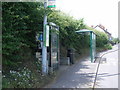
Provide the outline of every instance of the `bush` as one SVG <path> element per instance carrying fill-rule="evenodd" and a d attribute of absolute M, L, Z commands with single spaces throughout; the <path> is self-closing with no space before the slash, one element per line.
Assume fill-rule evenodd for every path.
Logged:
<path fill-rule="evenodd" d="M 2 47 L 3 65 L 5 66 L 14 67 L 12 66 L 16 67 L 17 64 L 22 61 L 22 57 L 24 56 L 19 54 L 23 54 L 24 50 L 23 48 L 30 48 L 32 51 L 33 52 L 36 45 L 35 38 L 36 32 L 44 30 L 43 29 L 43 15 L 44 10 L 42 8 L 43 5 L 41 3 L 33 2 L 3 2 L 2 5 L 2 38 Z M 28 51 L 25 53 L 29 53 Z M 40 14 L 41 13 L 43 14 Z"/>
<path fill-rule="evenodd" d="M 102 32 L 100 31 L 87 26 L 87 29 L 94 31 L 96 35 L 96 47 L 101 48 L 105 47 L 103 46 L 107 44 L 108 44 L 108 40 L 109 42 L 107 34 L 104 32 Z"/>
<path fill-rule="evenodd" d="M 111 44 L 107 44 L 103 46 L 105 47 L 103 48 L 108 49 L 112 49 L 112 45 Z"/>

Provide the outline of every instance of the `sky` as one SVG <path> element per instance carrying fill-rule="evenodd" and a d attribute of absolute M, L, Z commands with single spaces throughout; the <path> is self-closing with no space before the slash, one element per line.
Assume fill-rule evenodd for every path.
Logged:
<path fill-rule="evenodd" d="M 62 11 L 77 19 L 79 19 L 84 18 L 84 22 L 89 26 L 93 25 L 94 26 L 101 24 L 111 33 L 113 37 L 118 37 L 118 3 L 120 0 L 56 0 L 56 7 L 57 9 Z"/>

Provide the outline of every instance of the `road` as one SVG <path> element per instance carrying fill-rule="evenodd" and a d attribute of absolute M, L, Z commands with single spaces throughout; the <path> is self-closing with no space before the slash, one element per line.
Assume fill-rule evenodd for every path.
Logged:
<path fill-rule="evenodd" d="M 94 87 L 99 88 L 118 88 L 118 74 L 119 76 L 118 71 L 118 53 L 119 52 L 114 50 L 117 50 L 118 49 L 118 45 L 114 45 L 112 50 L 109 50 L 105 52 L 101 53 L 101 55 L 105 53 L 107 53 L 108 53 L 108 54 L 104 55 L 103 58 L 106 58 L 106 64 L 105 62 L 100 64 L 98 72 L 96 86 Z M 110 51 L 114 51 L 116 52 L 112 52 Z M 110 52 L 112 53 L 109 53 L 107 52 Z"/>

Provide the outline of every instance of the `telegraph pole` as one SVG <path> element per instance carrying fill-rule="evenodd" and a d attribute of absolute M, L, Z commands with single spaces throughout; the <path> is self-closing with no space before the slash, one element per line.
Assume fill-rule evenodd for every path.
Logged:
<path fill-rule="evenodd" d="M 47 13 L 45 12 L 44 16 L 43 29 L 43 39 L 42 52 L 42 73 L 43 75 L 47 75 L 48 73 L 48 67 L 47 54 L 47 48 L 45 44 L 46 42 L 45 43 L 46 39 L 45 41 L 46 37 L 46 32 L 47 18 Z M 47 5 L 47 0 L 44 0 L 44 7 L 46 11 Z"/>

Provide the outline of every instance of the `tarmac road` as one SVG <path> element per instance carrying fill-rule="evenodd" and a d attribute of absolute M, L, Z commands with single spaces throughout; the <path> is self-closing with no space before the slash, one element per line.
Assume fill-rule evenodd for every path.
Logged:
<path fill-rule="evenodd" d="M 109 52 L 111 52 L 111 53 L 109 53 L 103 56 L 103 58 L 106 58 L 106 63 L 100 64 L 99 70 L 97 78 L 96 88 L 118 88 L 118 74 L 119 76 L 118 69 L 118 51 L 112 52 L 110 51 L 113 51 L 118 49 L 118 45 L 114 45 L 112 50 L 109 50 L 103 53 Z M 101 55 L 103 54 L 102 52 Z"/>

